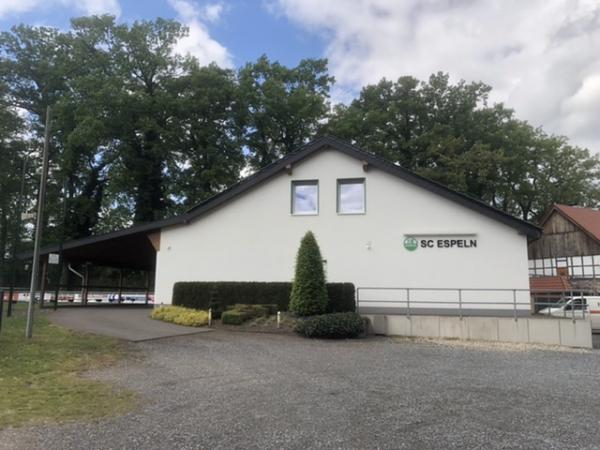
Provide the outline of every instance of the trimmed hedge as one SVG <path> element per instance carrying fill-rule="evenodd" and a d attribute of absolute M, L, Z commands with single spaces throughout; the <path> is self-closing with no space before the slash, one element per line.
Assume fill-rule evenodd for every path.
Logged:
<path fill-rule="evenodd" d="M 355 288 L 353 283 L 326 283 L 329 301 L 327 309 L 327 313 L 350 312 L 354 312 L 356 308 L 355 295 Z"/>
<path fill-rule="evenodd" d="M 176 282 L 173 289 L 173 304 L 196 309 L 205 309 L 212 308 L 213 318 L 217 319 L 226 308 L 237 304 L 264 304 L 274 305 L 275 311 L 287 311 L 291 292 L 292 282 Z M 352 283 L 327 283 L 328 299 L 329 297 L 327 312 L 350 312 L 355 311 L 355 299 L 354 294 L 355 288 Z"/>
<path fill-rule="evenodd" d="M 299 320 L 296 326 L 295 331 L 303 336 L 311 338 L 328 338 L 332 339 L 353 338 L 363 335 L 365 332 L 365 320 L 358 313 L 352 312 L 336 313 L 320 315 L 309 317 Z"/>

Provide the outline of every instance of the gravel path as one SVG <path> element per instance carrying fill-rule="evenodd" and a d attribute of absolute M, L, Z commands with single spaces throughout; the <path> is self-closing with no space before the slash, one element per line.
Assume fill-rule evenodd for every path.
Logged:
<path fill-rule="evenodd" d="M 379 338 L 337 342 L 307 340 L 292 336 L 218 331 L 210 333 L 137 343 L 144 357 L 94 374 L 95 378 L 112 381 L 141 392 L 147 400 L 134 414 L 92 423 L 39 426 L 0 431 L 1 449 L 224 449 L 391 448 L 395 449 L 464 448 L 522 448 L 567 449 L 600 448 L 600 351 L 576 352 L 455 346 Z"/>

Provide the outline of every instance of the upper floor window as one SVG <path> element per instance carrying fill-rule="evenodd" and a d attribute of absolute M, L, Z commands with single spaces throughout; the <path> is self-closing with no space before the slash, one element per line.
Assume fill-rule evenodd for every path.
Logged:
<path fill-rule="evenodd" d="M 319 201 L 318 196 L 318 180 L 300 180 L 298 181 L 292 181 L 292 214 L 297 215 L 314 215 L 318 214 L 318 205 Z"/>
<path fill-rule="evenodd" d="M 339 179 L 337 185 L 337 212 L 340 214 L 362 214 L 366 212 L 365 197 L 365 179 Z"/>

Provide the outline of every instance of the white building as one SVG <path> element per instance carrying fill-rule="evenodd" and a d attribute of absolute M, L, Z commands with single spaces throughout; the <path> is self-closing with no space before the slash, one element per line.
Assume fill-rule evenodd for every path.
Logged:
<path fill-rule="evenodd" d="M 42 250 L 47 265 L 49 253 L 61 253 L 63 264 L 72 263 L 88 268 L 89 264 L 142 270 L 155 273 L 155 303 L 171 304 L 174 283 L 181 281 L 292 281 L 295 257 L 301 237 L 309 230 L 315 234 L 326 262 L 328 282 L 354 282 L 361 307 L 399 307 L 403 304 L 374 303 L 370 300 L 400 301 L 413 307 L 511 309 L 529 309 L 527 240 L 539 237 L 540 229 L 483 203 L 451 190 L 332 137 L 323 137 L 305 146 L 177 217 L 48 247 Z"/>
<path fill-rule="evenodd" d="M 528 239 L 538 237 L 540 232 L 538 228 L 331 137 L 325 137 L 311 143 L 176 218 L 158 223 L 152 239 L 157 250 L 156 267 L 155 303 L 171 303 L 174 282 L 183 281 L 290 281 L 293 277 L 295 255 L 301 238 L 309 229 L 315 234 L 325 260 L 328 281 L 351 282 L 360 289 L 364 300 L 395 300 L 406 295 L 404 290 L 369 290 L 363 288 L 438 288 L 452 291 L 412 291 L 412 302 L 425 301 L 463 301 L 466 307 L 482 307 L 468 302 L 510 303 L 517 294 L 522 308 L 529 309 L 527 245 Z"/>

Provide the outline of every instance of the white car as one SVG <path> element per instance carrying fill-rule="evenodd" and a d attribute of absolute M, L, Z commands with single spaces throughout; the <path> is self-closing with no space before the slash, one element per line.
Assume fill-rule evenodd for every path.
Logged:
<path fill-rule="evenodd" d="M 538 312 L 539 314 L 555 316 L 555 317 L 576 318 L 590 317 L 591 319 L 593 329 L 600 329 L 600 296 L 586 296 L 582 297 L 565 298 L 554 305 L 543 308 Z"/>

